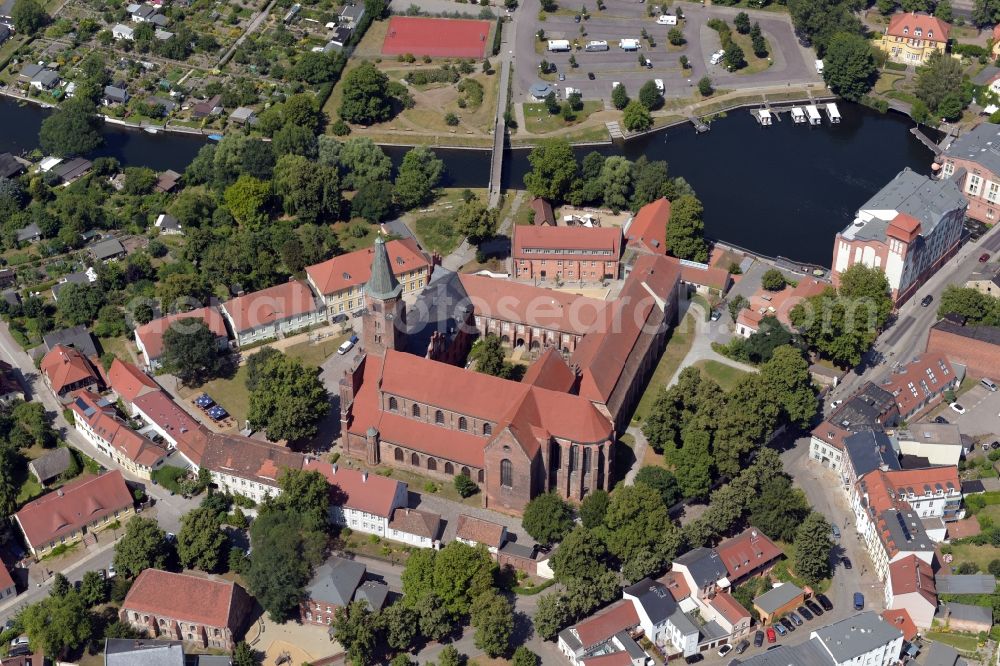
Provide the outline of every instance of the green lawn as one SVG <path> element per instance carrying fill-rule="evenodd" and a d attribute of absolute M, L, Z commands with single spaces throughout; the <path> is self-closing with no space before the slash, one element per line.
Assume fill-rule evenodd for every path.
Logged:
<path fill-rule="evenodd" d="M 186 471 L 182 468 L 170 466 L 165 466 L 152 472 L 152 480 L 161 486 L 176 493 L 181 493 L 181 488 L 179 482 L 185 475 Z"/>
<path fill-rule="evenodd" d="M 207 382 L 196 389 L 180 388 L 180 394 L 186 400 L 204 392 L 211 396 L 213 400 L 227 410 L 232 417 L 236 419 L 238 427 L 245 425 L 249 396 L 245 381 L 247 371 L 245 365 L 240 367 L 236 374 L 231 378 L 218 378 Z"/>
<path fill-rule="evenodd" d="M 17 506 L 21 506 L 27 502 L 41 495 L 44 491 L 44 489 L 34 476 L 25 467 L 25 475 L 20 485 L 16 499 Z"/>
<path fill-rule="evenodd" d="M 372 246 L 378 230 L 377 226 L 371 224 L 360 218 L 355 218 L 347 223 L 336 223 L 333 228 L 338 240 L 338 244 L 342 247 L 345 253 Z"/>
<path fill-rule="evenodd" d="M 734 28 L 732 34 L 733 41 L 743 50 L 747 64 L 747 66 L 737 71 L 738 74 L 745 75 L 758 73 L 767 69 L 771 66 L 770 53 L 773 51 L 771 45 L 765 40 L 769 55 L 763 58 L 759 58 L 754 54 L 752 46 L 752 41 L 749 35 L 743 35 L 738 33 Z"/>
<path fill-rule="evenodd" d="M 723 390 L 728 392 L 733 389 L 740 380 L 749 373 L 720 362 L 713 360 L 702 360 L 693 365 L 699 368 L 703 375 L 717 382 Z"/>
<path fill-rule="evenodd" d="M 603 103 L 596 100 L 583 102 L 583 108 L 576 113 L 573 121 L 565 121 L 560 113 L 550 114 L 544 103 L 527 103 L 523 105 L 526 125 L 524 129 L 529 132 L 537 134 L 544 133 L 579 124 L 586 120 L 593 113 L 603 109 Z"/>
<path fill-rule="evenodd" d="M 957 544 L 952 546 L 952 552 L 954 559 L 950 566 L 955 567 L 964 562 L 972 562 L 976 564 L 980 571 L 987 572 L 989 563 L 993 560 L 1000 559 L 1000 547 L 988 545 Z"/>
<path fill-rule="evenodd" d="M 978 638 L 975 636 L 962 634 L 938 632 L 929 632 L 925 635 L 929 640 L 943 643 L 949 645 L 962 652 L 971 654 L 976 652 L 978 648 Z"/>
<path fill-rule="evenodd" d="M 287 355 L 297 358 L 306 366 L 319 367 L 328 358 L 337 351 L 337 348 L 347 339 L 348 333 L 334 337 L 329 337 L 318 343 L 314 343 L 308 341 L 291 346 L 284 350 Z"/>
<path fill-rule="evenodd" d="M 416 232 L 421 244 L 425 249 L 445 255 L 449 254 L 462 242 L 463 236 L 455 227 L 452 214 L 445 212 L 438 214 L 430 214 L 420 217 L 416 221 Z"/>
<path fill-rule="evenodd" d="M 694 316 L 689 313 L 678 326 L 672 330 L 662 357 L 652 375 L 644 393 L 640 400 L 633 416 L 633 421 L 641 422 L 645 419 L 655 400 L 660 387 L 666 385 L 674 374 L 682 361 L 690 350 L 693 343 L 695 325 Z"/>

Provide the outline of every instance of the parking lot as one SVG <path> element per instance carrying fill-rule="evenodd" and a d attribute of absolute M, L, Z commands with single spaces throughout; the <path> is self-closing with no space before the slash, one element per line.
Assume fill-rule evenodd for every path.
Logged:
<path fill-rule="evenodd" d="M 965 410 L 965 414 L 959 414 L 948 405 L 943 403 L 923 420 L 930 421 L 936 417 L 941 416 L 951 423 L 958 425 L 962 433 L 973 437 L 996 438 L 1000 435 L 1000 391 L 996 392 L 989 391 L 976 380 L 976 384 L 970 389 L 958 397 L 957 401 Z"/>
<path fill-rule="evenodd" d="M 684 19 L 680 25 L 687 43 L 680 47 L 671 46 L 666 36 L 672 26 L 658 24 L 655 16 L 648 16 L 647 4 L 631 0 L 605 0 L 606 10 L 598 11 L 594 2 L 583 0 L 565 0 L 559 3 L 560 12 L 547 14 L 544 22 L 535 21 L 540 8 L 538 0 L 526 0 L 514 14 L 517 22 L 515 74 L 521 98 L 525 98 L 531 85 L 539 82 L 538 67 L 543 59 L 555 64 L 557 72 L 556 86 L 563 92 L 566 86 L 581 90 L 584 99 L 610 99 L 613 82 L 621 82 L 634 98 L 643 83 L 655 77 L 664 80 L 666 98 L 692 97 L 699 79 L 708 74 L 717 88 L 742 89 L 786 83 L 790 85 L 820 82 L 822 78 L 815 73 L 814 52 L 801 46 L 794 36 L 789 17 L 785 14 L 747 10 L 752 20 L 758 22 L 769 46 L 772 65 L 764 71 L 751 74 L 727 72 L 722 65 L 709 65 L 710 56 L 721 47 L 718 34 L 705 24 L 713 17 L 724 19 L 732 26 L 738 9 L 682 4 Z M 550 53 L 542 46 L 540 54 L 536 32 L 544 29 L 545 39 L 577 40 L 581 46 L 591 40 L 607 40 L 610 50 L 602 52 L 575 51 Z M 638 52 L 619 49 L 620 39 L 640 39 L 641 46 Z M 585 7 L 591 17 L 578 23 L 573 15 Z M 640 37 L 644 28 L 655 43 L 654 48 Z M 688 58 L 691 67 L 684 71 L 679 64 L 682 54 Z M 639 62 L 639 54 L 652 62 L 652 68 L 643 67 Z M 573 69 L 568 62 L 572 54 L 579 66 Z M 557 80 L 560 73 L 566 80 Z"/>

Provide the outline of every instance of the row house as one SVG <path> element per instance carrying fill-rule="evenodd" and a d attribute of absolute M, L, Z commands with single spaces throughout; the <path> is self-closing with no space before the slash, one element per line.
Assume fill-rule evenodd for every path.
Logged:
<path fill-rule="evenodd" d="M 346 317 L 364 309 L 364 287 L 370 276 L 375 247 L 370 247 L 338 256 L 305 268 L 308 283 L 320 297 L 326 309 L 326 317 L 330 320 Z M 423 252 L 414 239 L 398 239 L 385 243 L 385 249 L 388 255 L 390 268 L 401 287 L 404 297 L 418 294 L 430 281 L 435 261 Z"/>
<path fill-rule="evenodd" d="M 525 281 L 559 283 L 568 281 L 581 282 L 598 282 L 617 279 L 620 273 L 622 231 L 620 227 L 550 226 L 533 226 L 519 225 L 514 228 L 511 259 L 513 279 Z"/>
<path fill-rule="evenodd" d="M 114 470 L 99 476 L 86 476 L 76 479 L 56 490 L 24 505 L 14 516 L 16 522 L 32 555 L 39 560 L 59 546 L 69 546 L 83 540 L 88 533 L 101 531 L 112 525 L 126 521 L 134 515 L 133 497 L 120 471 Z"/>
<path fill-rule="evenodd" d="M 241 586 L 231 581 L 189 574 L 173 573 L 156 569 L 145 569 L 135 579 L 119 611 L 120 620 L 150 637 L 181 641 L 187 645 L 199 648 L 232 651 L 248 626 L 254 601 Z"/>
<path fill-rule="evenodd" d="M 324 309 L 315 299 L 309 287 L 303 281 L 291 280 L 286 283 L 234 298 L 222 304 L 222 313 L 232 333 L 238 347 L 282 337 L 325 322 Z"/>
<path fill-rule="evenodd" d="M 850 436 L 863 431 L 878 430 L 896 425 L 900 419 L 895 399 L 892 394 L 871 382 L 867 382 L 857 392 L 847 399 L 811 432 L 809 456 L 811 460 L 835 470 L 841 470 L 844 458 L 844 442 Z M 845 485 L 849 484 L 845 477 Z"/>
<path fill-rule="evenodd" d="M 915 356 L 910 362 L 900 363 L 893 367 L 892 373 L 881 383 L 881 387 L 893 395 L 896 400 L 901 421 L 909 420 L 915 415 L 940 402 L 946 391 L 957 389 L 965 374 L 956 370 L 944 355 L 939 353 L 926 353 Z"/>
<path fill-rule="evenodd" d="M 154 370 L 160 367 L 164 346 L 163 340 L 167 330 L 176 324 L 175 330 L 182 332 L 189 332 L 194 327 L 185 325 L 201 321 L 214 336 L 219 350 L 224 352 L 229 346 L 228 334 L 223 317 L 217 306 L 209 306 L 158 318 L 136 328 L 134 332 L 135 342 L 147 368 Z"/>
<path fill-rule="evenodd" d="M 883 271 L 887 277 L 892 297 L 897 305 L 907 301 L 960 247 L 965 214 L 969 206 L 954 178 L 935 180 L 912 171 L 908 167 L 898 174 L 858 210 L 852 222 L 835 236 L 833 254 L 833 282 L 838 286 L 841 274 L 856 263 Z M 862 303 L 852 315 L 856 317 L 868 317 L 867 305 Z"/>
<path fill-rule="evenodd" d="M 128 424 L 119 418 L 114 404 L 105 398 L 98 398 L 85 391 L 78 391 L 69 407 L 74 415 L 73 421 L 75 429 L 103 453 L 108 456 L 117 464 L 140 478 L 150 480 L 152 472 L 162 466 L 168 454 L 164 448 L 130 428 Z"/>
<path fill-rule="evenodd" d="M 773 666 L 777 664 L 786 664 L 816 666 L 890 666 L 899 662 L 902 655 L 904 632 L 894 623 L 873 612 L 861 612 L 835 623 L 811 631 L 808 639 L 802 642 L 777 644 L 751 657 L 734 659 L 730 662 L 731 666 Z"/>
<path fill-rule="evenodd" d="M 931 629 L 938 604 L 934 573 L 931 564 L 913 554 L 893 562 L 889 567 L 889 575 L 884 589 L 885 605 L 888 610 L 905 610 L 916 627 L 925 630 Z"/>
<path fill-rule="evenodd" d="M 614 656 L 614 663 L 624 666 L 645 666 L 653 661 L 635 640 L 641 635 L 640 620 L 633 602 L 628 599 L 623 599 L 592 616 L 560 632 L 558 636 L 557 647 L 573 666 L 585 666 L 589 664 L 600 664 Z"/>

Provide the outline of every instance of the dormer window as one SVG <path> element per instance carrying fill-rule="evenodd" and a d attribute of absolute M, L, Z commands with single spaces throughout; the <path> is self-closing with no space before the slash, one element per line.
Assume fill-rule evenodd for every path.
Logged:
<path fill-rule="evenodd" d="M 932 40 L 934 37 L 933 31 L 929 29 L 928 34 L 928 39 Z"/>
<path fill-rule="evenodd" d="M 909 30 L 908 27 L 904 27 L 903 29 L 903 33 L 904 35 L 908 35 L 909 34 Z"/>
<path fill-rule="evenodd" d="M 915 31 L 915 35 L 919 38 L 922 34 L 922 30 L 919 28 L 918 27 Z"/>

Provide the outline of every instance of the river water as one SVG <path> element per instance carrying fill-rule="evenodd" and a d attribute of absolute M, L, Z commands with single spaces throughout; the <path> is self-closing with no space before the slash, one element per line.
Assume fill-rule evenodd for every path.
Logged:
<path fill-rule="evenodd" d="M 644 154 L 651 160 L 667 160 L 672 175 L 684 177 L 693 186 L 704 204 L 706 232 L 709 236 L 768 255 L 788 257 L 800 261 L 829 266 L 834 234 L 846 225 L 854 211 L 904 167 L 928 174 L 933 155 L 908 132 L 913 122 L 897 114 L 882 115 L 861 106 L 841 102 L 842 124 L 813 127 L 792 124 L 787 114 L 772 127 L 760 128 L 745 109 L 713 123 L 711 132 L 699 135 L 687 124 L 629 142 L 623 149 L 611 145 L 576 149 L 579 157 L 594 149 L 606 155 L 621 154 L 633 160 Z M 161 133 L 156 135 L 106 125 L 104 145 L 92 156 L 113 156 L 124 164 L 183 171 L 205 141 L 200 137 Z M 30 150 L 37 146 L 38 129 L 46 112 L 33 104 L 21 106 L 8 98 L 0 98 L 0 152 Z M 438 154 L 446 162 L 449 186 L 486 187 L 489 175 L 489 154 L 483 150 L 437 149 Z M 526 148 L 508 151 L 503 177 L 505 187 L 520 188 L 528 165 Z M 387 146 L 386 151 L 398 165 L 406 148 Z"/>

